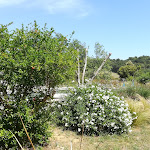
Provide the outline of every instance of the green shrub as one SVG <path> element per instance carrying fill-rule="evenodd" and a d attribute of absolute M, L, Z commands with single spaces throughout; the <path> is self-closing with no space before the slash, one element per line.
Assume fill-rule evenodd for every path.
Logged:
<path fill-rule="evenodd" d="M 130 131 L 130 127 L 132 123 L 133 119 L 131 114 L 128 109 L 128 106 L 123 99 L 118 97 L 110 90 L 106 90 L 97 86 L 92 85 L 92 86 L 83 87 L 77 88 L 70 94 L 64 102 L 57 102 L 52 105 L 56 108 L 55 113 L 55 114 L 57 118 L 57 124 L 62 125 L 65 127 L 78 132 L 81 133 L 83 128 L 84 128 L 84 133 L 90 135 L 94 134 L 98 135 L 103 132 L 103 133 L 107 133 L 111 134 L 115 133 L 119 134 Z"/>
<path fill-rule="evenodd" d="M 9 32 L 7 25 L 1 25 L 0 28 L 0 145 L 0 149 L 17 149 L 18 145 L 15 140 L 10 133 L 11 132 L 16 136 L 20 143 L 24 146 L 30 147 L 28 140 L 18 115 L 19 112 L 20 114 L 30 136 L 30 137 L 34 144 L 42 145 L 46 143 L 48 138 L 47 130 L 48 128 L 48 122 L 51 117 L 49 111 L 49 102 L 52 98 L 54 93 L 54 88 L 58 85 L 64 83 L 68 79 L 74 76 L 76 67 L 76 63 L 75 63 L 77 54 L 76 50 L 68 47 L 69 42 L 64 35 L 59 36 L 55 33 L 52 27 L 49 31 L 46 26 L 41 29 L 35 21 L 34 24 L 24 28 L 23 24 L 21 29 L 17 29 L 11 32 Z"/>
<path fill-rule="evenodd" d="M 137 87 L 137 93 L 146 99 L 148 99 L 150 96 L 150 90 L 148 86 L 146 86 L 142 85 L 142 86 Z"/>
<path fill-rule="evenodd" d="M 149 82 L 150 80 L 150 72 L 145 72 L 147 73 L 142 73 L 138 78 L 137 76 L 137 81 L 140 83 L 145 84 Z"/>
<path fill-rule="evenodd" d="M 25 147 L 30 147 L 31 145 L 26 134 L 20 119 L 18 114 L 20 114 L 23 121 L 31 139 L 35 146 L 36 145 L 40 145 L 42 146 L 48 143 L 48 138 L 51 134 L 52 133 L 48 131 L 49 125 L 48 121 L 51 121 L 50 108 L 47 103 L 43 104 L 42 105 L 39 101 L 40 97 L 38 96 L 37 95 L 35 99 L 33 96 L 29 97 L 24 100 L 18 101 L 18 103 L 17 104 L 15 99 L 13 99 L 9 100 L 7 104 L 6 103 L 0 105 L 0 144 L 1 142 L 0 149 L 9 149 L 9 148 L 13 149 L 17 149 L 19 145 L 18 144 L 15 139 L 12 135 L 11 132 L 15 135 L 21 144 Z"/>

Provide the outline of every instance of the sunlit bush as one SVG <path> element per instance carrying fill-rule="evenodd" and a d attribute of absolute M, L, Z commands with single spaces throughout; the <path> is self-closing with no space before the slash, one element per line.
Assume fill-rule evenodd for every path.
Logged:
<path fill-rule="evenodd" d="M 95 85 L 89 86 L 77 88 L 69 95 L 65 101 L 61 102 L 56 102 L 52 105 L 56 108 L 55 113 L 56 117 L 57 115 L 57 124 L 62 125 L 65 127 L 78 132 L 81 133 L 84 128 L 84 133 L 90 135 L 94 134 L 99 135 L 101 132 L 106 133 L 112 134 L 117 133 L 115 134 L 120 134 L 124 132 L 126 133 L 130 131 L 131 131 L 131 125 L 133 120 L 132 115 L 128 110 L 128 106 L 124 100 L 122 96 L 122 98 L 117 97 L 111 90 L 106 90 L 98 86 Z"/>

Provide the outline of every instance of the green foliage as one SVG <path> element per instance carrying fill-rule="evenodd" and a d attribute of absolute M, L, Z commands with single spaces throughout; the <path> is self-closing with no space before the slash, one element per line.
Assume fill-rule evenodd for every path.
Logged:
<path fill-rule="evenodd" d="M 95 48 L 94 53 L 95 51 L 96 58 L 105 58 L 107 54 L 104 48 L 104 46 L 97 42 L 95 44 Z"/>
<path fill-rule="evenodd" d="M 148 99 L 150 96 L 150 87 L 148 86 L 142 85 L 138 87 L 137 88 L 137 93 L 146 99 Z"/>
<path fill-rule="evenodd" d="M 121 78 L 130 78 L 130 76 L 134 76 L 136 71 L 138 70 L 138 66 L 137 68 L 131 61 L 128 61 L 125 66 L 121 66 L 119 69 L 118 74 L 119 74 Z"/>
<path fill-rule="evenodd" d="M 130 127 L 132 123 L 133 118 L 128 109 L 128 106 L 123 99 L 116 96 L 111 90 L 107 90 L 99 87 L 100 86 L 89 85 L 91 86 L 77 88 L 74 90 L 64 102 L 57 102 L 52 105 L 55 107 L 55 114 L 57 118 L 57 123 L 77 132 L 81 133 L 84 127 L 84 133 L 89 135 L 93 135 L 94 134 L 98 135 L 103 132 L 103 133 L 107 133 L 111 134 L 115 133 L 119 134 L 130 131 Z"/>
<path fill-rule="evenodd" d="M 112 71 L 113 72 L 117 73 L 120 67 L 125 65 L 128 61 L 132 61 L 134 65 L 135 64 L 137 66 L 141 66 L 142 71 L 144 69 L 145 70 L 149 70 L 150 68 L 150 56 L 141 56 L 139 57 L 129 57 L 129 58 L 125 60 L 115 59 L 110 59 L 111 63 Z"/>
<path fill-rule="evenodd" d="M 24 146 L 28 146 L 27 138 L 24 131 L 21 123 L 18 116 L 18 111 L 21 115 L 24 123 L 31 138 L 33 143 L 42 145 L 47 142 L 48 136 L 47 132 L 48 122 L 50 118 L 49 107 L 49 100 L 53 97 L 55 85 L 56 86 L 66 81 L 66 79 L 70 79 L 74 77 L 76 66 L 76 59 L 77 53 L 75 49 L 68 47 L 69 41 L 66 37 L 61 34 L 55 34 L 53 27 L 49 31 L 45 25 L 43 29 L 39 27 L 35 21 L 33 25 L 30 25 L 25 28 L 22 24 L 22 29 L 17 29 L 13 31 L 9 32 L 7 26 L 8 25 L 1 25 L 0 30 L 0 97 L 0 140 L 1 145 L 2 143 L 2 148 L 7 149 L 7 148 L 16 149 L 17 144 L 10 134 L 9 129 L 17 137 L 20 143 Z"/>
<path fill-rule="evenodd" d="M 125 65 L 126 62 L 124 60 L 116 59 L 110 59 L 111 63 L 110 63 L 112 68 L 111 71 L 117 73 L 118 73 L 118 71 L 120 67 Z"/>
<path fill-rule="evenodd" d="M 116 88 L 118 89 L 113 89 L 113 92 L 117 94 L 118 96 L 122 96 L 128 98 L 126 97 L 135 98 L 136 92 L 136 88 L 132 86 L 125 86 L 127 87 Z"/>
<path fill-rule="evenodd" d="M 134 64 L 142 66 L 141 67 L 141 69 L 146 69 L 146 70 L 150 68 L 150 56 L 142 56 L 138 57 L 130 57 L 126 60 L 129 61 L 127 60 L 131 60 Z"/>
<path fill-rule="evenodd" d="M 150 72 L 145 72 L 147 73 L 142 73 L 136 78 L 139 83 L 145 84 L 149 82 L 150 82 Z"/>
<path fill-rule="evenodd" d="M 87 63 L 86 76 L 86 77 L 91 78 L 94 76 L 94 72 L 96 72 L 99 67 L 102 63 L 104 59 L 100 58 L 102 59 L 97 58 L 96 60 L 96 58 L 88 57 Z M 106 80 L 110 79 L 111 73 L 110 75 L 111 68 L 111 64 L 109 63 L 111 63 L 108 59 L 107 61 L 100 72 L 96 77 L 98 79 L 106 79 Z"/>
<path fill-rule="evenodd" d="M 70 41 L 69 48 L 72 48 L 77 50 L 78 48 L 79 51 L 79 55 L 80 63 L 81 71 L 83 69 L 85 56 L 86 47 L 85 43 L 80 43 L 82 42 L 76 39 L 74 39 L 71 43 Z"/>
<path fill-rule="evenodd" d="M 138 99 L 138 97 L 136 95 L 138 94 L 146 99 L 148 99 L 150 97 L 150 93 L 149 86 L 147 85 L 143 85 L 139 84 L 134 86 L 128 85 L 127 85 L 124 87 L 112 90 L 117 94 L 117 95 L 127 97 L 125 98 L 129 97 L 133 99 Z"/>
<path fill-rule="evenodd" d="M 126 93 L 128 97 L 134 98 L 134 97 L 136 93 L 136 88 L 132 86 L 127 86 L 125 89 L 125 93 Z"/>
<path fill-rule="evenodd" d="M 5 149 L 10 149 L 8 148 L 14 149 L 18 149 L 19 146 L 12 134 L 13 133 L 24 147 L 29 147 L 31 146 L 26 134 L 23 128 L 18 112 L 19 112 L 22 118 L 26 128 L 32 141 L 35 145 L 41 145 L 41 146 L 45 145 L 48 141 L 48 137 L 52 135 L 51 134 L 48 130 L 49 126 L 48 120 L 49 122 L 51 118 L 51 114 L 49 116 L 50 108 L 46 107 L 46 103 L 43 107 L 38 107 L 37 109 L 36 103 L 39 103 L 35 101 L 34 102 L 32 97 L 30 97 L 25 100 L 21 100 L 17 105 L 14 98 L 14 100 L 9 101 L 9 104 L 4 104 L 0 106 L 0 121 L 1 125 L 0 130 L 0 144 L 1 142 L 0 148 Z"/>

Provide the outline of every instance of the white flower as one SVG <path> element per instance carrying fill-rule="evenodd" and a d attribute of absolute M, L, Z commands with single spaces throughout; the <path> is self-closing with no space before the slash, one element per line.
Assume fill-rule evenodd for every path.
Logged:
<path fill-rule="evenodd" d="M 68 127 L 68 123 L 65 123 L 65 126 Z"/>
<path fill-rule="evenodd" d="M 109 98 L 109 96 L 105 96 L 105 94 L 102 98 L 105 100 L 108 100 Z"/>
<path fill-rule="evenodd" d="M 91 121 L 95 121 L 96 120 L 92 118 Z"/>
<path fill-rule="evenodd" d="M 2 104 L 0 107 L 1 110 L 4 110 L 4 106 Z"/>
<path fill-rule="evenodd" d="M 78 132 L 81 132 L 81 128 L 78 128 Z"/>
<path fill-rule="evenodd" d="M 100 99 L 100 96 L 96 96 L 97 99 Z"/>
<path fill-rule="evenodd" d="M 58 105 L 58 108 L 62 107 L 60 106 L 62 105 Z"/>
<path fill-rule="evenodd" d="M 115 122 L 112 122 L 111 124 L 112 128 L 115 124 Z"/>
<path fill-rule="evenodd" d="M 90 113 L 88 112 L 86 113 L 84 113 L 84 115 L 88 115 Z"/>
<path fill-rule="evenodd" d="M 122 112 L 124 109 L 125 108 L 119 108 L 118 111 Z"/>
<path fill-rule="evenodd" d="M 81 124 L 84 124 L 85 123 L 84 119 Z"/>
<path fill-rule="evenodd" d="M 113 99 L 108 99 L 111 101 L 113 101 Z"/>
<path fill-rule="evenodd" d="M 61 112 L 61 116 L 62 115 L 65 113 Z"/>
<path fill-rule="evenodd" d="M 124 99 L 123 95 L 122 97 L 121 95 L 121 99 Z"/>
<path fill-rule="evenodd" d="M 97 100 L 92 100 L 92 103 L 95 103 L 96 101 Z"/>
<path fill-rule="evenodd" d="M 82 97 L 80 96 L 76 99 L 78 100 L 82 100 Z"/>
<path fill-rule="evenodd" d="M 94 124 L 91 120 L 90 123 L 91 125 L 95 125 Z"/>
<path fill-rule="evenodd" d="M 97 131 L 97 127 L 93 127 L 95 131 L 96 129 Z"/>
<path fill-rule="evenodd" d="M 88 123 L 89 121 L 89 119 L 87 119 L 84 121 Z"/>

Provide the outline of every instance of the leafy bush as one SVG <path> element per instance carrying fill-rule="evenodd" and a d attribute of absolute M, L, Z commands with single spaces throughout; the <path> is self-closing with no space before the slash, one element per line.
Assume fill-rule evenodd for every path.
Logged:
<path fill-rule="evenodd" d="M 123 99 L 118 97 L 110 90 L 106 90 L 96 85 L 94 85 L 90 86 L 77 88 L 69 95 L 65 101 L 61 102 L 56 102 L 52 105 L 55 107 L 55 114 L 57 117 L 57 124 L 65 126 L 65 127 L 78 132 L 81 133 L 83 128 L 84 128 L 84 133 L 90 135 L 94 134 L 98 135 L 103 132 L 103 133 L 107 133 L 111 134 L 115 133 L 120 134 L 124 132 L 129 132 L 133 120 L 132 115 L 128 110 L 128 106 Z"/>
<path fill-rule="evenodd" d="M 132 78 L 129 76 L 134 76 L 134 75 L 136 72 L 137 71 L 140 69 L 139 67 L 135 65 L 130 61 L 128 61 L 125 66 L 121 66 L 118 71 L 118 75 L 119 74 L 121 78 L 129 78 L 127 77 Z"/>
<path fill-rule="evenodd" d="M 42 105 L 42 108 L 40 105 L 37 109 L 37 104 L 39 103 L 37 98 L 33 101 L 33 97 L 30 97 L 25 100 L 21 100 L 17 105 L 16 102 L 13 98 L 6 104 L 1 104 L 0 109 L 0 149 L 10 149 L 8 148 L 14 149 L 18 149 L 18 144 L 14 137 L 13 137 L 12 133 L 16 136 L 20 143 L 25 147 L 29 147 L 31 146 L 28 139 L 20 119 L 19 115 L 19 113 L 23 121 L 31 139 L 35 146 L 36 145 L 40 145 L 42 146 L 48 143 L 48 138 L 51 134 L 51 132 L 48 132 L 49 125 L 48 121 L 50 121 L 51 117 L 49 114 L 49 109 L 51 108 L 46 107 L 46 104 Z"/>
<path fill-rule="evenodd" d="M 141 75 L 137 77 L 137 81 L 140 83 L 145 84 L 149 82 L 150 80 L 150 72 L 145 72 L 147 73 L 142 73 Z"/>
<path fill-rule="evenodd" d="M 30 25 L 24 28 L 23 24 L 21 29 L 17 29 L 10 32 L 8 29 L 8 25 L 1 25 L 0 28 L 0 140 L 1 146 L 0 148 L 5 149 L 11 148 L 12 149 L 17 149 L 18 144 L 15 141 L 9 131 L 11 131 L 17 138 L 23 146 L 28 146 L 27 137 L 25 133 L 18 115 L 20 112 L 21 117 L 34 144 L 38 144 L 43 145 L 47 141 L 48 137 L 47 130 L 48 126 L 48 122 L 50 118 L 48 104 L 50 100 L 53 97 L 55 85 L 56 86 L 63 83 L 67 79 L 69 79 L 74 76 L 76 67 L 76 50 L 68 47 L 69 43 L 65 36 L 61 35 L 55 34 L 53 27 L 49 31 L 46 26 L 41 29 L 35 21 L 33 25 Z"/>

